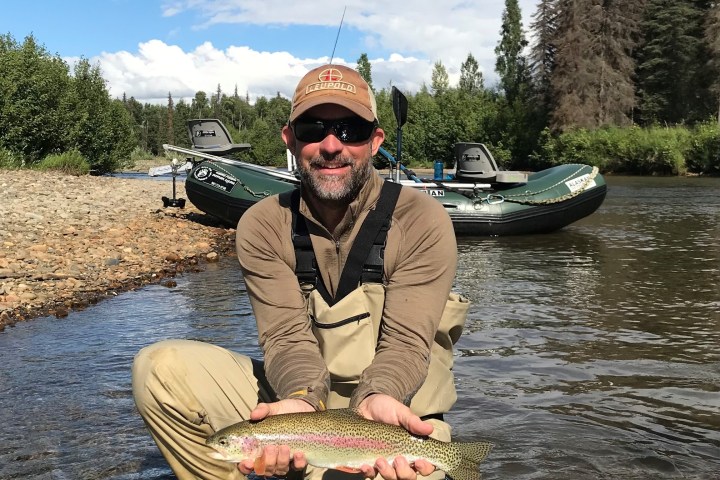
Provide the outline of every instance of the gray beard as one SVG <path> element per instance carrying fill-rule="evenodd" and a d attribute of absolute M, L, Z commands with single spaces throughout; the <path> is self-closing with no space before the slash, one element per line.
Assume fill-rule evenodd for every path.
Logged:
<path fill-rule="evenodd" d="M 321 165 L 327 162 L 322 156 L 314 157 L 310 162 L 310 168 L 305 168 L 302 164 L 298 162 L 297 167 L 302 184 L 317 198 L 321 200 L 342 204 L 349 204 L 356 198 L 362 188 L 368 181 L 372 172 L 372 166 L 369 161 L 362 167 L 358 167 L 356 163 L 351 159 L 346 157 L 339 157 L 335 159 L 341 161 L 343 165 L 351 165 L 350 177 L 345 177 L 339 178 L 335 176 L 322 175 L 312 169 L 312 165 Z"/>

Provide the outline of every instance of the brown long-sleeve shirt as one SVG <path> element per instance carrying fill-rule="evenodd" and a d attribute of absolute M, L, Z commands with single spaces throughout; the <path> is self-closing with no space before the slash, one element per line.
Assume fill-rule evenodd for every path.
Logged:
<path fill-rule="evenodd" d="M 428 195 L 408 187 L 402 189 L 388 233 L 384 264 L 386 295 L 380 334 L 373 363 L 365 370 L 351 399 L 353 407 L 373 392 L 387 394 L 407 404 L 426 378 L 431 345 L 455 276 L 457 257 L 456 241 L 451 221 L 441 204 Z M 292 216 L 289 209 L 280 206 L 278 196 L 272 196 L 257 203 L 243 215 L 238 225 L 236 241 L 238 256 L 257 323 L 260 344 L 263 349 L 267 378 L 280 398 L 287 398 L 296 391 L 309 391 L 307 398 L 313 405 L 326 402 L 329 386 L 329 375 L 308 318 L 305 301 L 295 274 L 295 255 L 291 237 Z M 350 248 L 366 215 L 376 204 L 384 179 L 373 174 L 332 234 L 322 226 L 305 201 L 301 200 L 300 211 L 308 220 L 308 226 L 320 273 L 329 293 L 334 296 Z"/>

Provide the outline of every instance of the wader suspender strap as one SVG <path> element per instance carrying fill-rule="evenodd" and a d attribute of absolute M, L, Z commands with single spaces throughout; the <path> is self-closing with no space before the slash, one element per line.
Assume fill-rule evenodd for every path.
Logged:
<path fill-rule="evenodd" d="M 292 237 L 296 258 L 296 266 L 295 273 L 301 285 L 309 284 L 316 288 L 328 305 L 332 306 L 354 290 L 361 283 L 382 283 L 385 244 L 394 209 L 402 187 L 398 184 L 386 181 L 383 186 L 375 209 L 371 210 L 363 223 L 350 251 L 342 273 L 335 298 L 331 297 L 317 270 L 317 264 L 305 218 L 299 211 L 300 193 L 298 189 L 280 194 L 280 205 L 291 208 L 292 218 Z"/>
<path fill-rule="evenodd" d="M 317 269 L 317 264 L 305 218 L 299 213 L 300 193 L 299 188 L 279 194 L 280 203 L 282 207 L 290 208 L 292 216 L 292 238 L 296 259 L 296 263 L 295 274 L 301 286 L 309 284 L 314 288 L 317 288 L 319 276 Z"/>
<path fill-rule="evenodd" d="M 385 244 L 393 213 L 402 187 L 396 183 L 385 181 L 375 208 L 369 212 L 360 229 L 353 243 L 340 278 L 336 295 L 336 301 L 340 300 L 357 288 L 360 283 L 382 283 Z"/>

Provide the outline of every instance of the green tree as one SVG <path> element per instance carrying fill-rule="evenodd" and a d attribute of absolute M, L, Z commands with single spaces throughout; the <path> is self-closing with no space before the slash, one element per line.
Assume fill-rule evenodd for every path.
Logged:
<path fill-rule="evenodd" d="M 150 152 L 155 155 L 160 155 L 163 153 L 162 144 L 165 143 L 166 133 L 166 115 L 165 111 L 166 107 L 152 104 L 146 104 L 145 109 L 145 117 L 148 147 L 147 147 Z"/>
<path fill-rule="evenodd" d="M 533 15 L 533 21 L 531 25 L 535 40 L 532 45 L 529 60 L 529 64 L 531 79 L 533 85 L 534 99 L 538 114 L 542 117 L 543 124 L 547 124 L 547 118 L 553 107 L 552 77 L 555 65 L 556 43 L 558 24 L 557 0 L 541 0 L 538 4 L 537 8 Z"/>
<path fill-rule="evenodd" d="M 634 82 L 635 64 L 632 54 L 637 44 L 643 1 L 633 0 L 605 0 L 595 5 L 591 14 L 596 20 L 596 48 L 592 51 L 600 66 L 597 81 L 599 102 L 599 108 L 596 114 L 596 126 L 628 126 L 632 124 L 632 112 L 636 104 L 635 87 Z"/>
<path fill-rule="evenodd" d="M 99 67 L 90 65 L 88 59 L 81 59 L 75 67 L 67 97 L 67 102 L 71 126 L 67 132 L 67 149 L 77 149 L 90 163 L 92 172 L 99 174 L 113 171 L 129 162 L 131 150 L 136 146 L 133 140 L 132 118 L 120 100 L 115 101 L 111 100 Z"/>
<path fill-rule="evenodd" d="M 438 96 L 442 95 L 447 92 L 450 87 L 449 81 L 449 77 L 446 69 L 441 61 L 437 61 L 434 65 L 431 78 L 431 87 L 434 95 Z"/>
<path fill-rule="evenodd" d="M 197 91 L 192 101 L 191 106 L 194 113 L 194 118 L 205 118 L 209 117 L 211 112 L 210 105 L 208 98 L 205 92 L 201 91 Z"/>
<path fill-rule="evenodd" d="M 357 62 L 357 70 L 361 76 L 368 84 L 373 91 L 374 89 L 372 79 L 371 66 L 370 62 L 366 53 L 362 53 L 359 58 Z"/>
<path fill-rule="evenodd" d="M 167 115 L 167 143 L 171 144 L 175 144 L 174 114 L 174 103 L 172 97 L 171 92 L 168 92 Z"/>
<path fill-rule="evenodd" d="M 553 96 L 555 101 L 551 124 L 555 131 L 562 131 L 575 127 L 596 127 L 595 112 L 599 111 L 599 100 L 596 80 L 598 72 L 597 58 L 588 53 L 593 51 L 596 39 L 589 28 L 594 20 L 587 15 L 592 9 L 593 0 L 560 0 L 556 44 L 557 48 L 552 79 Z"/>
<path fill-rule="evenodd" d="M 641 28 L 644 40 L 638 51 L 637 80 L 640 118 L 643 123 L 667 122 L 672 124 L 705 119 L 712 110 L 708 106 L 713 104 L 704 85 L 705 73 L 702 67 L 706 66 L 707 54 L 703 44 L 703 20 L 708 12 L 707 2 L 692 0 L 648 0 Z"/>
<path fill-rule="evenodd" d="M 291 106 L 291 102 L 278 92 L 276 96 L 269 100 L 266 113 L 264 117 L 270 127 L 275 129 L 276 136 L 279 140 L 282 127 L 286 124 L 290 115 Z"/>
<path fill-rule="evenodd" d="M 483 88 L 483 79 L 482 72 L 480 71 L 478 62 L 470 52 L 467 58 L 461 65 L 461 73 L 458 86 L 460 90 L 470 94 L 479 93 Z"/>
<path fill-rule="evenodd" d="M 276 128 L 263 118 L 257 118 L 248 133 L 247 139 L 252 146 L 250 153 L 250 157 L 252 162 L 259 165 L 283 165 L 285 161 L 285 157 L 286 145 L 282 142 L 279 131 Z"/>
<path fill-rule="evenodd" d="M 705 25 L 705 41 L 708 51 L 708 62 L 707 66 L 711 81 L 709 87 L 710 91 L 714 97 L 718 123 L 720 124 L 720 2 L 717 2 L 710 8 Z"/>
<path fill-rule="evenodd" d="M 538 102 L 533 88 L 531 70 L 529 63 L 523 52 L 528 43 L 525 37 L 521 20 L 521 13 L 517 0 L 506 0 L 500 39 L 495 51 L 497 55 L 496 69 L 500 78 L 500 89 L 502 94 L 497 100 L 496 130 L 500 133 L 495 142 L 495 155 L 499 161 L 504 160 L 507 167 L 528 167 L 527 159 L 536 147 L 540 130 L 545 127 L 542 115 L 542 104 Z"/>
<path fill-rule="evenodd" d="M 221 105 L 223 96 L 220 84 L 218 84 L 216 92 L 211 98 L 211 107 L 214 118 L 220 118 L 221 112 Z"/>
<path fill-rule="evenodd" d="M 496 65 L 496 70 L 500 78 L 500 86 L 510 104 L 521 94 L 521 91 L 529 81 L 529 75 L 527 61 L 522 53 L 527 44 L 522 28 L 521 13 L 517 0 L 505 0 L 505 7 L 502 17 L 501 38 L 495 50 L 497 56 Z"/>
<path fill-rule="evenodd" d="M 132 96 L 128 99 L 124 93 L 123 95 L 123 105 L 130 115 L 132 120 L 133 132 L 133 137 L 135 140 L 136 146 L 146 151 L 147 149 L 147 141 L 146 128 L 143 105 Z"/>
<path fill-rule="evenodd" d="M 419 92 L 413 97 L 408 97 L 408 125 L 405 129 L 406 133 L 403 137 L 404 150 L 407 154 L 403 153 L 404 163 L 421 162 L 428 165 L 435 160 L 443 160 L 447 165 L 450 160 L 448 154 L 448 139 L 450 135 L 449 125 L 444 121 L 443 113 L 437 98 L 437 93 L 443 90 L 436 90 L 436 95 L 433 95 L 425 89 Z"/>
<path fill-rule="evenodd" d="M 182 147 L 189 148 L 191 145 L 190 134 L 187 125 L 187 121 L 192 118 L 192 107 L 182 98 L 174 107 L 173 123 L 174 131 L 174 144 Z"/>
<path fill-rule="evenodd" d="M 0 37 L 0 147 L 18 153 L 29 163 L 35 163 L 50 153 L 62 151 L 64 146 L 64 133 L 68 127 L 68 121 L 66 103 L 66 93 L 70 81 L 68 65 L 60 58 L 49 54 L 43 46 L 38 44 L 32 35 L 25 38 L 20 45 L 8 34 Z"/>

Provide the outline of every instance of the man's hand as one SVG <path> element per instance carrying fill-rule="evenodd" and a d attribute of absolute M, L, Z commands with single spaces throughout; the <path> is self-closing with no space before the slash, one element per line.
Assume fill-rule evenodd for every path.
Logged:
<path fill-rule="evenodd" d="M 365 418 L 383 423 L 401 426 L 411 433 L 425 437 L 433 432 L 433 425 L 423 421 L 406 406 L 392 397 L 382 394 L 373 394 L 364 399 L 358 406 L 358 410 Z M 411 466 L 404 457 L 398 457 L 393 460 L 393 464 L 389 464 L 385 459 L 378 459 L 373 466 L 365 465 L 361 469 L 366 478 L 374 478 L 378 473 L 387 480 L 416 480 L 418 474 L 425 476 L 429 475 L 435 470 L 434 466 L 425 460 L 417 460 Z"/>
<path fill-rule="evenodd" d="M 257 465 L 264 465 L 263 471 L 256 471 L 256 474 L 264 476 L 285 476 L 291 469 L 302 470 L 308 465 L 303 452 L 297 452 L 291 456 L 289 447 L 285 445 L 269 445 L 264 450 Z M 271 403 L 259 403 L 250 414 L 250 419 L 256 421 L 272 415 L 316 411 L 310 404 L 300 399 L 285 399 Z M 255 461 L 247 460 L 238 464 L 238 469 L 246 476 L 255 470 Z"/>

